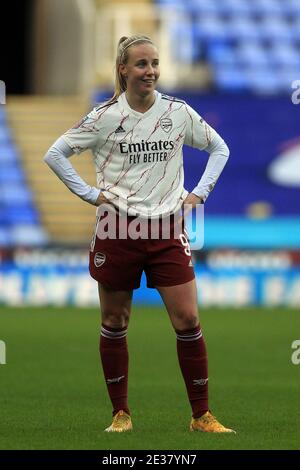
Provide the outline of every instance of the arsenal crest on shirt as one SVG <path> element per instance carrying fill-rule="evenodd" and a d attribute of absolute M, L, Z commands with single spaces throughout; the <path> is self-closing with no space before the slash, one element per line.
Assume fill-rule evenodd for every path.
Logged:
<path fill-rule="evenodd" d="M 172 124 L 173 126 L 172 120 L 168 118 L 162 118 L 160 121 L 161 128 L 166 132 L 169 133 L 172 128 Z"/>

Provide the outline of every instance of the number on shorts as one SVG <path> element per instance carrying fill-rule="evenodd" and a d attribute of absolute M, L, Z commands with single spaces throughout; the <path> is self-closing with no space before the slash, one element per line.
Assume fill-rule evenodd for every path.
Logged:
<path fill-rule="evenodd" d="M 191 256 L 191 252 L 190 245 L 188 239 L 186 235 L 182 233 L 179 237 L 182 244 L 184 248 L 184 251 L 187 256 Z"/>

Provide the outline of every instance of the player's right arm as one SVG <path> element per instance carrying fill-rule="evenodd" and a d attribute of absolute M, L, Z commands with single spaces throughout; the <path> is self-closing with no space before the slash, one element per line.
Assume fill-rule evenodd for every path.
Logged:
<path fill-rule="evenodd" d="M 72 165 L 69 159 L 74 153 L 78 154 L 87 149 L 91 149 L 96 145 L 99 134 L 99 129 L 97 125 L 98 116 L 95 110 L 90 113 L 76 125 L 57 140 L 49 149 L 43 159 L 48 165 L 67 187 L 72 192 L 78 196 L 83 200 L 89 203 L 97 206 L 106 201 L 106 199 L 101 193 L 100 189 L 89 185 L 81 178 Z"/>

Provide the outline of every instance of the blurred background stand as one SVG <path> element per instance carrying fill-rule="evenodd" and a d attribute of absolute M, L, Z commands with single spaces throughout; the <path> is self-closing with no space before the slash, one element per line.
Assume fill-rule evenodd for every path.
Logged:
<path fill-rule="evenodd" d="M 24 0 L 4 3 L 2 14 L 14 33 L 13 40 L 1 29 L 0 38 L 5 53 L 1 59 L 0 79 L 6 84 L 6 103 L 0 106 L 0 303 L 14 305 L 64 304 L 89 305 L 97 303 L 97 287 L 87 272 L 88 249 L 95 218 L 95 208 L 74 197 L 43 163 L 43 156 L 56 138 L 73 125 L 97 103 L 110 97 L 113 91 L 114 65 L 117 43 L 120 37 L 140 33 L 151 36 L 160 50 L 161 68 L 160 91 L 186 99 L 224 138 L 231 150 L 230 160 L 205 206 L 204 247 L 193 252 L 199 290 L 199 303 L 203 305 L 273 305 L 300 306 L 300 159 L 299 106 L 292 103 L 293 83 L 300 78 L 300 2 L 296 0 L 163 0 L 110 1 L 102 0 Z M 185 186 L 189 191 L 195 186 L 208 158 L 194 149 L 185 149 Z M 83 178 L 91 184 L 95 184 L 94 166 L 89 151 L 78 157 L 74 156 L 72 162 Z M 144 303 L 159 303 L 159 295 L 145 288 L 143 280 L 143 287 L 135 293 L 136 299 Z"/>

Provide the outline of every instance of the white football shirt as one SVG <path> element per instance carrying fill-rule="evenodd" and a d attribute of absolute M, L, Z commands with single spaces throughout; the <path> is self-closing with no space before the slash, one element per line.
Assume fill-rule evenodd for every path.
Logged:
<path fill-rule="evenodd" d="M 91 148 L 97 175 L 97 186 L 103 192 L 104 196 L 121 209 L 127 210 L 129 215 L 139 215 L 143 217 L 163 215 L 174 212 L 179 209 L 188 193 L 184 188 L 184 177 L 182 148 L 184 144 L 203 150 L 208 147 L 214 137 L 218 134 L 202 119 L 200 115 L 183 101 L 160 93 L 155 91 L 155 102 L 147 112 L 141 113 L 130 108 L 124 92 L 116 101 L 103 103 L 96 107 L 74 127 L 68 131 L 62 136 L 75 153 L 80 153 Z"/>

